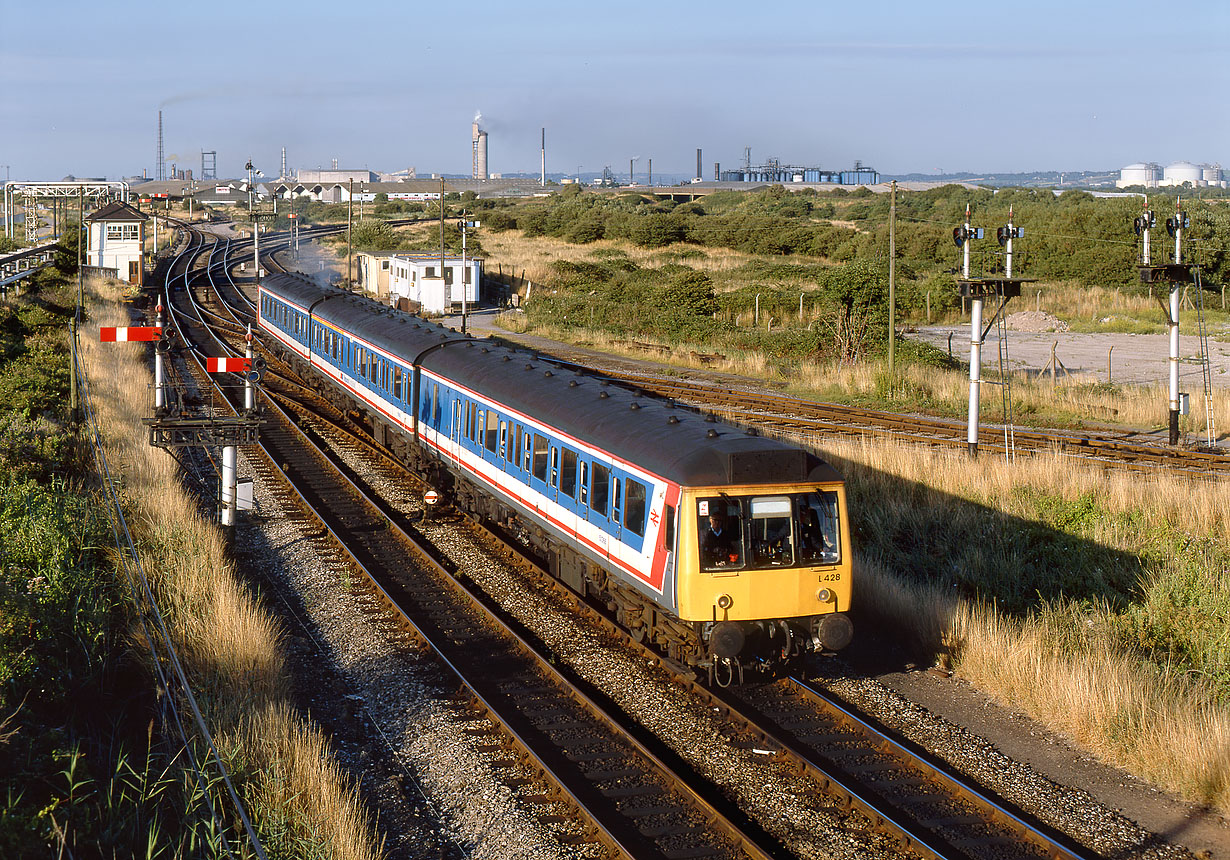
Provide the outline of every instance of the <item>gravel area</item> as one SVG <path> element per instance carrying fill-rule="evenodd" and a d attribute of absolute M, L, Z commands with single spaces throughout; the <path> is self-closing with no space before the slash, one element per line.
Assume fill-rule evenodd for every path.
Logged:
<path fill-rule="evenodd" d="M 501 781 L 522 774 L 496 773 L 489 754 L 479 750 L 487 726 L 456 699 L 455 686 L 417 646 L 412 646 L 375 597 L 355 587 L 355 577 L 317 530 L 304 527 L 260 465 L 248 465 L 241 454 L 240 468 L 254 477 L 257 507 L 237 530 L 236 553 L 278 596 L 266 601 L 288 629 L 287 646 L 301 708 L 332 737 L 339 762 L 359 784 L 363 799 L 374 814 L 389 858 L 560 858 L 580 856 L 573 847 L 560 844 L 553 829 L 538 824 L 537 817 L 557 810 L 532 809 Z"/>
<path fill-rule="evenodd" d="M 856 675 L 844 676 L 836 672 L 817 680 L 827 689 L 877 719 L 882 725 L 904 736 L 1005 800 L 1038 817 L 1042 821 L 1064 832 L 1106 857 L 1187 860 L 1196 856 L 1190 850 L 1161 841 L 1116 810 L 1101 805 L 1087 791 L 1057 784 L 1025 763 L 1011 759 L 987 740 L 963 727 L 939 717 L 876 680 Z M 840 669 L 840 663 L 830 668 Z"/>

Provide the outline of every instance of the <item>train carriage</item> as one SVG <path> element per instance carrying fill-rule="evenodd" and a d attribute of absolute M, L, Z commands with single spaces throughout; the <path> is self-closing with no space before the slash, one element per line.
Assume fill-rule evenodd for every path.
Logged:
<path fill-rule="evenodd" d="M 844 487 L 837 472 L 810 452 L 577 372 L 564 371 L 525 352 L 499 347 L 300 277 L 282 275 L 266 278 L 260 289 L 260 324 L 284 355 L 312 371 L 322 393 L 364 418 L 374 436 L 459 505 L 528 545 L 574 590 L 604 603 L 636 638 L 647 638 L 668 656 L 729 682 L 746 666 L 771 667 L 807 651 L 845 647 L 850 638 L 851 570 Z"/>

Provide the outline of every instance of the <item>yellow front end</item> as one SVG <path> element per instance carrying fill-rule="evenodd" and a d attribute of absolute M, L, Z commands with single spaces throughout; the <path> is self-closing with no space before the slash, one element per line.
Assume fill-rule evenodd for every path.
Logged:
<path fill-rule="evenodd" d="M 839 482 L 826 484 L 685 488 L 680 498 L 677 567 L 679 617 L 686 621 L 706 622 L 774 620 L 823 615 L 849 611 L 852 588 L 851 550 L 844 486 Z M 727 519 L 727 526 L 735 535 L 735 543 L 725 547 L 716 561 L 708 543 L 715 510 Z M 808 514 L 821 505 L 808 506 L 807 499 L 823 499 L 825 512 L 835 511 L 836 522 L 825 521 L 823 543 L 809 536 Z M 770 525 L 781 535 L 769 534 Z"/>

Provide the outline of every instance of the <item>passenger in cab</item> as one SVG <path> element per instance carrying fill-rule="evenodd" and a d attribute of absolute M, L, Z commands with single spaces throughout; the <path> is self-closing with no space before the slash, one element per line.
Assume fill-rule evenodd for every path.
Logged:
<path fill-rule="evenodd" d="M 739 563 L 738 537 L 737 530 L 728 523 L 721 512 L 716 510 L 708 517 L 708 527 L 701 537 L 701 565 L 706 568 L 719 567 Z"/>

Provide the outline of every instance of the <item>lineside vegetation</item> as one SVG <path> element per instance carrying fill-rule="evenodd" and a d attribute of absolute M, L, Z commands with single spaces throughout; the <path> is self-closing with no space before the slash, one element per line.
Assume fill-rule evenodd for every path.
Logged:
<path fill-rule="evenodd" d="M 164 717 L 128 590 L 115 567 L 115 540 L 87 449 L 68 425 L 68 327 L 77 291 L 65 271 L 48 269 L 23 283 L 22 294 L 0 304 L 0 856 L 219 857 L 220 843 L 186 759 Z M 149 403 L 149 373 L 139 347 L 98 345 L 98 325 L 129 323 L 117 300 L 122 285 L 102 285 L 81 338 L 110 463 L 123 480 L 125 512 L 209 722 L 270 857 L 372 858 L 379 854 L 355 795 L 332 762 L 327 743 L 290 708 L 276 629 L 235 576 L 214 526 L 200 517 L 170 458 L 148 446 L 141 422 Z M 217 803 L 223 791 L 215 776 L 206 789 Z M 243 841 L 237 829 L 229 834 L 231 847 Z"/>

